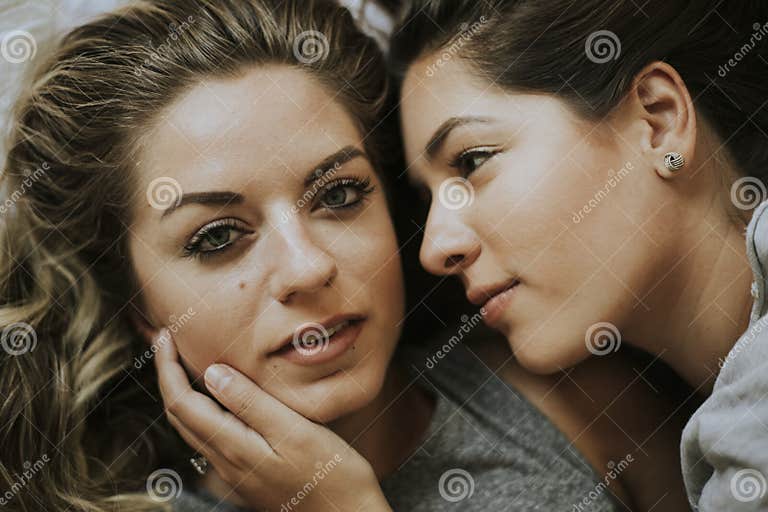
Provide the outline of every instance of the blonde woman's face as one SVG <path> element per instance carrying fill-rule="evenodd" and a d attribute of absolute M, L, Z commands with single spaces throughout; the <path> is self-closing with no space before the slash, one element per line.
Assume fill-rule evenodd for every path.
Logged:
<path fill-rule="evenodd" d="M 259 67 L 238 78 L 205 81 L 190 90 L 170 106 L 143 142 L 139 170 L 141 192 L 130 231 L 130 251 L 148 317 L 155 327 L 170 326 L 182 357 L 193 378 L 200 378 L 207 366 L 219 361 L 239 369 L 267 391 L 300 413 L 318 421 L 329 421 L 364 406 L 378 393 L 399 335 L 403 309 L 403 284 L 397 243 L 381 184 L 364 151 L 361 134 L 340 104 L 303 71 L 286 67 Z"/>
<path fill-rule="evenodd" d="M 589 356 L 604 341 L 588 339 L 587 332 L 600 321 L 622 326 L 645 293 L 651 291 L 667 260 L 674 260 L 654 241 L 676 236 L 673 209 L 668 207 L 661 214 L 665 183 L 658 179 L 651 166 L 638 160 L 637 151 L 623 141 L 637 137 L 637 124 L 603 126 L 582 122 L 561 100 L 549 95 L 509 93 L 483 82 L 457 58 L 434 67 L 437 55 L 413 63 L 402 86 L 402 121 L 409 172 L 412 180 L 432 193 L 420 259 L 426 270 L 436 274 L 455 274 L 466 288 L 468 299 L 486 309 L 485 321 L 505 335 L 520 361 L 534 371 L 549 372 L 568 367 Z"/>

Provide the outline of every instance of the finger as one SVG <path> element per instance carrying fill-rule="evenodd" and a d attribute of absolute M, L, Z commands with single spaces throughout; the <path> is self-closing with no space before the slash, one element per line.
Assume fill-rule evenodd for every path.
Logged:
<path fill-rule="evenodd" d="M 274 447 L 291 432 L 306 433 L 307 429 L 313 429 L 318 426 L 299 414 L 263 390 L 249 378 L 230 366 L 223 364 L 214 364 L 205 371 L 205 385 L 224 406 L 247 425 L 258 432 Z"/>
<path fill-rule="evenodd" d="M 219 474 L 226 473 L 237 469 L 225 457 L 217 452 L 212 445 L 205 442 L 192 432 L 172 414 L 168 415 L 169 422 L 179 433 L 184 440 L 193 450 L 202 455 L 208 460 L 209 464 L 215 468 Z"/>
<path fill-rule="evenodd" d="M 158 343 L 161 347 L 156 356 L 159 386 L 167 410 L 188 430 L 234 464 L 240 465 L 245 461 L 253 461 L 273 456 L 274 452 L 262 436 L 230 413 L 224 410 L 209 397 L 192 389 L 185 371 L 178 361 L 178 356 L 170 332 L 161 332 L 157 336 L 164 336 L 165 340 Z"/>

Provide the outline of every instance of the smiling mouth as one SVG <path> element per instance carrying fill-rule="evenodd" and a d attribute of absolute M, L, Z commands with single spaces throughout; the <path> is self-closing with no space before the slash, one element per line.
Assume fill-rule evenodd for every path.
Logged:
<path fill-rule="evenodd" d="M 500 289 L 499 291 L 490 296 L 488 300 L 485 304 L 488 304 L 488 301 L 492 300 L 502 294 L 514 288 L 519 284 L 519 280 L 514 280 L 512 283 L 505 287 Z"/>
<path fill-rule="evenodd" d="M 499 295 L 515 287 L 520 283 L 519 279 L 514 279 L 503 284 L 493 286 L 489 286 L 481 289 L 471 289 L 467 291 L 467 299 L 472 303 L 479 306 L 483 306 Z"/>

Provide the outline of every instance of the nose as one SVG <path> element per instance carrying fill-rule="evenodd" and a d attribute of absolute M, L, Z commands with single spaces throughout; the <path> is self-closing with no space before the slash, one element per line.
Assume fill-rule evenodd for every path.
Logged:
<path fill-rule="evenodd" d="M 306 294 L 311 294 L 326 287 L 330 287 L 338 273 L 335 259 L 313 241 L 301 224 L 282 227 L 274 234 L 278 240 L 273 255 L 275 259 L 274 269 L 270 283 L 270 289 L 272 297 L 286 305 Z"/>
<path fill-rule="evenodd" d="M 436 275 L 445 275 L 456 274 L 473 263 L 480 254 L 480 244 L 474 233 L 462 220 L 460 212 L 442 207 L 433 203 L 429 213 L 420 252 L 420 260 L 424 268 L 429 272 Z"/>

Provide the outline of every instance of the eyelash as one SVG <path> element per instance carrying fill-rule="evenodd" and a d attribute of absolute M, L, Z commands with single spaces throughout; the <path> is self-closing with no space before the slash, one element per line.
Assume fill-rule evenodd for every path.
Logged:
<path fill-rule="evenodd" d="M 204 259 L 221 253 L 231 246 L 235 244 L 239 239 L 223 244 L 214 249 L 202 251 L 200 247 L 208 235 L 218 229 L 223 228 L 229 228 L 244 234 L 252 234 L 253 230 L 248 230 L 238 219 L 230 218 L 218 220 L 210 223 L 198 230 L 184 247 L 183 256 L 200 259 Z"/>
<path fill-rule="evenodd" d="M 449 166 L 458 170 L 464 178 L 466 178 L 485 164 L 489 160 L 499 153 L 501 153 L 499 149 L 484 147 L 478 148 L 466 148 L 461 151 L 450 161 Z M 462 160 L 469 156 L 475 156 L 478 155 L 487 155 L 487 159 L 473 170 L 467 172 L 462 165 L 465 162 Z"/>
<path fill-rule="evenodd" d="M 335 207 L 327 206 L 329 210 L 343 210 L 352 209 L 360 206 L 370 193 L 375 190 L 375 186 L 371 186 L 371 179 L 368 177 L 360 177 L 354 176 L 348 177 L 340 178 L 325 185 L 316 193 L 314 197 L 323 197 L 334 190 L 341 188 L 352 187 L 360 194 L 360 198 L 349 204 Z M 316 209 L 313 207 L 313 211 Z"/>
<path fill-rule="evenodd" d="M 183 249 L 183 256 L 200 260 L 221 254 L 238 242 L 240 238 L 226 243 L 209 250 L 204 250 L 200 248 L 208 235 L 216 230 L 223 228 L 229 228 L 242 234 L 252 234 L 253 230 L 247 230 L 239 219 L 229 218 L 214 221 L 198 230 L 190 239 Z M 327 208 L 333 210 L 350 210 L 360 206 L 369 194 L 375 190 L 375 186 L 370 186 L 371 178 L 347 177 L 336 180 L 323 186 L 313 197 L 321 197 L 338 188 L 353 187 L 358 191 L 361 197 L 349 204 Z"/>

